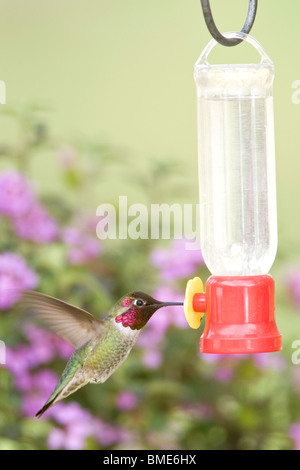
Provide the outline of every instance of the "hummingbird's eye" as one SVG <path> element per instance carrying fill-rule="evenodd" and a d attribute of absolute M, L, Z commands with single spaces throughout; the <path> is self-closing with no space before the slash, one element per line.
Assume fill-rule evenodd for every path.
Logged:
<path fill-rule="evenodd" d="M 135 300 L 134 304 L 139 307 L 143 306 L 144 304 L 144 302 L 140 299 L 136 299 L 138 300 Z"/>

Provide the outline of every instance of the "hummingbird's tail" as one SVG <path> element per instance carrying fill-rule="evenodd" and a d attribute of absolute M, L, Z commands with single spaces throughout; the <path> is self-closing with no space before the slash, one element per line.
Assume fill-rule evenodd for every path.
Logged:
<path fill-rule="evenodd" d="M 59 401 L 65 398 L 89 382 L 89 379 L 86 375 L 82 364 L 79 360 L 82 350 L 76 350 L 69 360 L 57 385 L 53 392 L 43 407 L 36 413 L 36 417 L 39 417 L 52 406 Z"/>
<path fill-rule="evenodd" d="M 63 374 L 61 379 L 53 392 L 43 407 L 37 412 L 35 416 L 38 417 L 42 416 L 42 414 L 59 401 L 65 398 L 74 392 L 88 383 L 88 380 L 85 380 L 83 372 L 82 374 L 80 370 L 72 377 L 68 378 L 67 381 Z"/>
<path fill-rule="evenodd" d="M 35 415 L 35 416 L 39 418 L 40 417 L 42 416 L 44 412 L 48 410 L 48 408 L 49 408 L 55 403 L 55 399 L 54 397 L 51 401 L 50 398 L 45 404 Z"/>
<path fill-rule="evenodd" d="M 60 400 L 64 398 L 70 394 L 73 390 L 68 392 L 65 390 L 68 384 L 64 383 L 62 383 L 62 379 L 58 384 L 53 392 L 47 401 L 41 409 L 37 412 L 35 416 L 37 417 L 41 417 L 45 411 L 46 411 L 52 406 Z"/>

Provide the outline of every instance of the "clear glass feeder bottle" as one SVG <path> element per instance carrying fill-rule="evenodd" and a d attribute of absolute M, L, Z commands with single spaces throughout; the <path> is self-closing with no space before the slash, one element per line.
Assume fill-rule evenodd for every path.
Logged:
<path fill-rule="evenodd" d="M 215 275 L 258 275 L 268 273 L 274 261 L 277 249 L 277 226 L 273 99 L 274 65 L 256 40 L 248 36 L 247 41 L 256 47 L 261 55 L 261 63 L 255 64 L 208 65 L 207 58 L 216 41 L 211 41 L 206 47 L 195 65 L 194 74 L 197 90 L 200 210 L 201 249 L 204 259 L 209 270 Z"/>
<path fill-rule="evenodd" d="M 198 277 L 188 282 L 186 291 L 185 313 L 191 327 L 199 327 L 202 315 L 198 312 L 206 312 L 206 322 L 204 331 L 200 339 L 200 351 L 211 353 L 240 353 L 278 351 L 282 346 L 282 340 L 275 321 L 275 282 L 268 273 L 275 259 L 277 248 L 277 223 L 273 101 L 274 65 L 257 40 L 243 33 L 225 33 L 224 36 L 242 39 L 252 45 L 260 53 L 261 61 L 256 64 L 208 64 L 207 57 L 217 43 L 213 38 L 206 47 L 195 64 L 194 75 L 197 91 L 198 152 L 200 201 L 200 242 L 204 261 L 212 274 L 206 282 L 205 294 L 202 293 L 202 282 Z"/>

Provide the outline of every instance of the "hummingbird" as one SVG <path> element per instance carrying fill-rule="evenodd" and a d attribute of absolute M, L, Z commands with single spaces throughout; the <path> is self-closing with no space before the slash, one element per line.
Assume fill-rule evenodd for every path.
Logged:
<path fill-rule="evenodd" d="M 183 305 L 183 302 L 161 302 L 142 292 L 132 292 L 125 295 L 114 304 L 103 319 L 99 320 L 89 312 L 58 299 L 36 291 L 24 291 L 22 297 L 22 304 L 26 307 L 46 324 L 50 330 L 69 342 L 75 349 L 67 364 L 57 385 L 45 404 L 35 415 L 39 417 L 52 406 L 89 383 L 104 383 L 112 374 L 126 359 L 134 345 L 142 328 L 144 327 L 155 312 L 162 307 Z"/>

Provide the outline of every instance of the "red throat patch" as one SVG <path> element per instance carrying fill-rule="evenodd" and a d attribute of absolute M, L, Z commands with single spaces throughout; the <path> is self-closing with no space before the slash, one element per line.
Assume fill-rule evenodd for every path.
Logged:
<path fill-rule="evenodd" d="M 124 313 L 119 315 L 115 318 L 115 322 L 118 323 L 123 323 L 121 324 L 125 327 L 129 327 L 132 329 L 136 329 L 136 325 L 137 321 L 136 312 L 134 308 L 133 307 L 129 309 Z"/>

